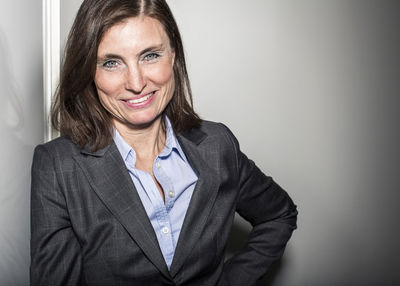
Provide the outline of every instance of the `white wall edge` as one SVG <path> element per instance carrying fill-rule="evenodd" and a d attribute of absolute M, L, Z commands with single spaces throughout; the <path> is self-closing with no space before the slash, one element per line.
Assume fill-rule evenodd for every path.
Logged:
<path fill-rule="evenodd" d="M 44 143 L 59 135 L 53 131 L 50 118 L 52 99 L 59 82 L 60 68 L 60 0 L 43 0 L 42 3 L 43 12 L 42 13 L 43 21 L 42 25 L 43 29 L 43 67 L 44 103 Z"/>

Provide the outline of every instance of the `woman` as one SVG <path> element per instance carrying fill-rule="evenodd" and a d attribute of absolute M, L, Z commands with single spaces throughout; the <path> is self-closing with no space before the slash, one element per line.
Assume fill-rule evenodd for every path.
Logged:
<path fill-rule="evenodd" d="M 180 35 L 172 14 L 164 0 L 85 0 L 80 8 L 69 36 L 61 77 L 52 116 L 54 126 L 58 127 L 63 136 L 35 149 L 32 171 L 32 196 L 31 285 L 255 285 L 271 263 L 279 258 L 296 225 L 296 208 L 290 198 L 271 178 L 264 175 L 240 150 L 237 140 L 224 125 L 200 120 L 192 107 L 191 93 Z M 224 263 L 224 251 L 233 222 L 236 211 L 254 226 L 246 247 Z"/>

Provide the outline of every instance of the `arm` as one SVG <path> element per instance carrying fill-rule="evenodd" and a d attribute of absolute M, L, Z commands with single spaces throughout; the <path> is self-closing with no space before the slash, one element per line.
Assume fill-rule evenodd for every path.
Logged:
<path fill-rule="evenodd" d="M 80 246 L 71 226 L 66 201 L 61 189 L 62 181 L 61 183 L 62 173 L 57 171 L 56 160 L 54 160 L 44 146 L 39 146 L 35 149 L 32 167 L 31 198 L 31 258 L 30 277 L 32 286 L 41 285 L 81 285 L 81 259 Z"/>
<path fill-rule="evenodd" d="M 286 192 L 275 183 L 272 178 L 264 175 L 251 160 L 248 159 L 239 149 L 239 145 L 236 139 L 229 131 L 230 136 L 236 149 L 240 190 L 237 201 L 237 207 L 236 211 L 245 219 L 250 222 L 253 227 L 248 239 L 247 244 L 243 250 L 236 254 L 225 263 L 224 270 L 226 277 L 230 285 L 256 285 L 257 281 L 267 270 L 271 264 L 282 256 L 287 242 L 296 226 L 297 212 L 296 207 Z"/>

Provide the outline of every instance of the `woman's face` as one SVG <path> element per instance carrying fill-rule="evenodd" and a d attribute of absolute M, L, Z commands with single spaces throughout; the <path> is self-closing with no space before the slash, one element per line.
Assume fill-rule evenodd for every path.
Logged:
<path fill-rule="evenodd" d="M 123 22 L 112 26 L 104 35 L 99 45 L 97 55 L 97 65 L 94 80 L 101 103 L 111 115 L 114 126 L 119 130 L 123 128 L 136 129 L 151 125 L 163 111 L 171 99 L 174 91 L 174 78 L 173 74 L 174 54 L 170 46 L 169 40 L 161 24 L 158 20 L 146 16 L 129 18 Z"/>

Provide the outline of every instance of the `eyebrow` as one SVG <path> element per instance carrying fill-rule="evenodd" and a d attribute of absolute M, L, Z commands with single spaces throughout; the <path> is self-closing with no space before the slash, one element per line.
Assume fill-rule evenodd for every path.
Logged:
<path fill-rule="evenodd" d="M 158 51 L 164 49 L 165 49 L 165 45 L 164 44 L 161 44 L 157 45 L 151 46 L 147 48 L 142 51 L 141 51 L 139 55 L 142 55 L 148 52 L 153 51 Z"/>
<path fill-rule="evenodd" d="M 156 45 L 148 47 L 141 51 L 139 51 L 141 52 L 137 55 L 140 56 L 148 52 L 153 51 L 157 51 L 165 49 L 165 45 L 163 44 L 158 44 L 160 45 Z M 103 56 L 98 57 L 98 61 L 100 59 L 104 60 L 105 59 L 118 59 L 122 60 L 124 58 L 120 56 L 121 55 L 110 53 L 108 53 Z"/>
<path fill-rule="evenodd" d="M 107 54 L 103 56 L 98 56 L 97 60 L 101 60 L 114 59 L 118 59 L 122 60 L 122 57 L 119 55 L 110 53 L 108 54 Z"/>

